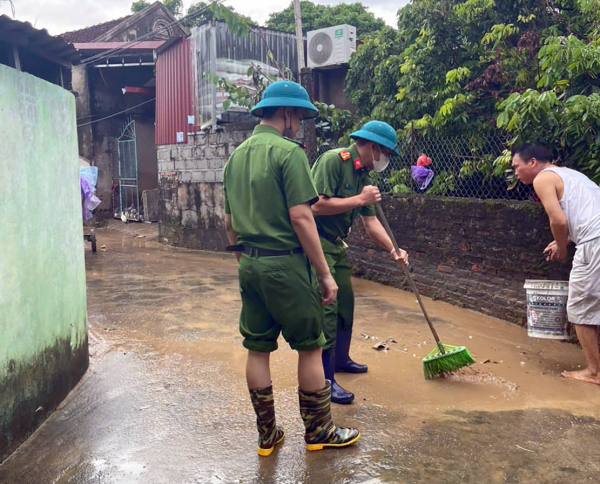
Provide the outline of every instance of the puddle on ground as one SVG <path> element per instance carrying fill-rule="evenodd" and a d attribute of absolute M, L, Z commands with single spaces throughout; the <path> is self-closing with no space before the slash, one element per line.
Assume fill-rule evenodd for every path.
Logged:
<path fill-rule="evenodd" d="M 278 423 L 286 427 L 286 442 L 269 459 L 259 459 L 255 452 L 256 432 L 244 378 L 245 354 L 238 331 L 239 303 L 235 261 L 230 256 L 169 248 L 122 230 L 151 235 L 150 228 L 128 227 L 98 232 L 99 243 L 107 245 L 107 251 L 93 254 L 86 248 L 91 367 L 80 385 L 40 430 L 0 469 L 0 482 L 65 484 L 152 483 L 352 484 L 433 483 L 549 483 L 600 482 L 600 465 L 595 462 L 600 451 L 599 394 L 597 387 L 559 378 L 561 370 L 576 368 L 585 360 L 579 348 L 570 344 L 528 338 L 525 330 L 508 323 L 425 298 L 425 303 L 445 343 L 467 346 L 478 363 L 449 376 L 425 382 L 421 360 L 433 347 L 432 338 L 412 294 L 362 280 L 355 280 L 357 303 L 352 357 L 370 368 L 362 375 L 338 374 L 338 382 L 357 396 L 353 405 L 332 407 L 336 423 L 359 426 L 363 435 L 357 446 L 339 451 L 307 453 L 303 445 L 303 428 L 298 411 L 296 372 L 297 356 L 282 340 L 271 360 Z M 388 351 L 374 351 L 373 344 L 391 339 Z"/>
<path fill-rule="evenodd" d="M 598 410 L 596 389 L 557 377 L 563 369 L 577 368 L 584 360 L 580 350 L 575 346 L 559 342 L 529 338 L 523 329 L 512 324 L 426 298 L 425 303 L 445 343 L 467 346 L 478 363 L 456 374 L 432 381 L 424 381 L 421 360 L 433 347 L 433 340 L 413 294 L 359 279 L 354 281 L 357 300 L 354 336 L 351 353 L 356 360 L 369 366 L 369 373 L 362 375 L 338 375 L 339 384 L 355 393 L 357 405 L 372 404 L 409 412 L 424 411 L 434 415 L 449 409 L 475 410 L 480 409 L 506 410 L 547 406 L 596 415 Z M 103 354 L 111 340 L 125 346 L 138 344 L 164 355 L 179 354 L 197 364 L 207 359 L 225 362 L 233 373 L 243 378 L 245 353 L 238 330 L 240 304 L 235 261 L 230 255 L 176 249 L 148 241 L 143 251 L 134 246 L 139 240 L 113 230 L 101 233 L 115 249 L 99 255 L 87 253 L 89 313 L 94 345 L 98 345 L 97 354 Z M 279 386 L 295 388 L 297 355 L 280 338 L 280 350 L 272 355 L 273 378 Z M 390 337 L 389 351 L 377 351 L 372 348 L 379 341 L 386 342 Z M 447 392 L 453 393 L 452 403 L 448 405 Z M 96 331 L 96 324 L 105 330 Z M 134 230 L 127 226 L 119 230 Z"/>
<path fill-rule="evenodd" d="M 510 392 L 516 392 L 519 388 L 517 384 L 506 380 L 490 373 L 471 367 L 467 367 L 453 373 L 441 377 L 450 381 L 463 382 L 484 385 L 494 385 L 499 386 Z"/>

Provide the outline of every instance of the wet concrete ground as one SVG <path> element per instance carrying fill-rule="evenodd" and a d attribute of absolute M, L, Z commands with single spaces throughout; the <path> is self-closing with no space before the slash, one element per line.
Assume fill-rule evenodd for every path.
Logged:
<path fill-rule="evenodd" d="M 449 344 L 465 344 L 480 362 L 451 378 L 423 381 L 420 361 L 433 344 L 412 295 L 365 281 L 356 280 L 357 312 L 353 356 L 370 366 L 369 374 L 339 376 L 340 383 L 357 394 L 356 402 L 349 406 L 333 406 L 336 421 L 361 428 L 362 438 L 355 447 L 307 454 L 303 445 L 303 428 L 298 411 L 295 375 L 296 355 L 284 342 L 271 359 L 278 419 L 287 431 L 286 441 L 269 459 L 256 456 L 254 418 L 244 380 L 245 353 L 237 329 L 239 302 L 235 261 L 231 256 L 174 249 L 155 243 L 156 226 L 135 224 L 114 225 L 98 231 L 99 245 L 107 248 L 93 255 L 86 245 L 91 363 L 87 375 L 49 420 L 0 468 L 0 483 L 148 483 L 152 484 L 291 483 L 569 483 L 600 482 L 600 387 L 559 378 L 560 371 L 583 365 L 584 357 L 575 345 L 528 338 L 523 328 L 431 300 L 425 301 L 443 339 Z M 391 337 L 388 351 L 375 351 L 372 346 Z"/>

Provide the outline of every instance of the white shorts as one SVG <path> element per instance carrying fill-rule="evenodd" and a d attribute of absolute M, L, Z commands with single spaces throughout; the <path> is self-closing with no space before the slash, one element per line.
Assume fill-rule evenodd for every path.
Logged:
<path fill-rule="evenodd" d="M 567 307 L 568 318 L 571 323 L 583 325 L 600 325 L 600 238 L 597 238 L 577 246 L 569 282 L 569 291 Z"/>

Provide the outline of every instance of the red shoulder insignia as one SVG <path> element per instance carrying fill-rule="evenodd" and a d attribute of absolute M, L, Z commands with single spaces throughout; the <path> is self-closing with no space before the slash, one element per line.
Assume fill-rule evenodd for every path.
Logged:
<path fill-rule="evenodd" d="M 341 151 L 338 153 L 340 157 L 341 157 L 343 161 L 346 161 L 350 159 L 351 157 L 351 155 L 349 151 Z"/>

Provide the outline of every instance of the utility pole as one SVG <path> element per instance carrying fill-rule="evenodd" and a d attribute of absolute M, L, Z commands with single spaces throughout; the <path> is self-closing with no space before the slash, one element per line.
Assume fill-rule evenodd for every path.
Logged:
<path fill-rule="evenodd" d="M 294 0 L 294 14 L 295 20 L 296 40 L 297 44 L 298 66 L 298 77 L 305 66 L 304 61 L 304 47 L 302 27 L 302 20 L 301 15 L 300 0 Z"/>

